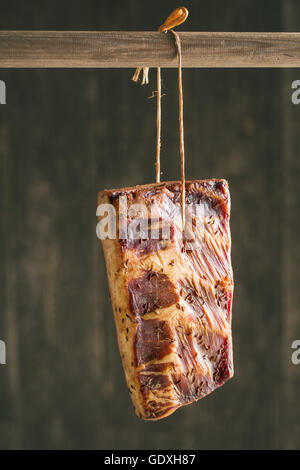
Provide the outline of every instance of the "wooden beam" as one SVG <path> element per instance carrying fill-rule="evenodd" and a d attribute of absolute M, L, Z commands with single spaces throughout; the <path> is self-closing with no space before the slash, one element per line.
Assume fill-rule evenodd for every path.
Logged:
<path fill-rule="evenodd" d="M 0 31 L 0 68 L 134 68 L 138 66 L 163 67 L 177 67 L 176 54 L 172 35 L 155 32 L 128 32 L 108 31 L 104 32 L 84 31 Z M 182 43 L 183 67 L 293 67 L 300 67 L 300 33 L 250 33 L 217 32 L 180 32 L 180 36 Z"/>

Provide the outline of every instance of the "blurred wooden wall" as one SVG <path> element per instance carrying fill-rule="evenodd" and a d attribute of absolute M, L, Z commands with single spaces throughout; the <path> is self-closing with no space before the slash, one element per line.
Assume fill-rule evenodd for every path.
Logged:
<path fill-rule="evenodd" d="M 150 86 L 141 88 L 131 81 L 132 70 L 0 70 L 0 77 L 7 85 L 7 104 L 0 107 L 0 337 L 7 345 L 7 365 L 0 366 L 0 448 L 131 449 L 300 448 L 300 368 L 291 364 L 291 342 L 300 338 L 300 289 L 299 191 L 300 161 L 298 142 L 300 126 L 300 108 L 291 104 L 291 82 L 300 78 L 300 70 L 198 70 L 184 70 L 187 178 L 225 177 L 229 180 L 232 198 L 232 252 L 235 280 L 233 319 L 235 378 L 208 398 L 178 411 L 168 419 L 155 423 L 145 423 L 135 416 L 126 387 L 118 351 L 101 245 L 95 234 L 96 194 L 100 189 L 146 183 L 154 180 L 155 128 L 155 101 L 148 98 L 155 89 L 154 71 L 150 76 Z M 61 29 L 154 30 L 177 4 L 174 0 L 148 1 L 53 0 L 43 7 L 39 1 L 12 1 L 1 6 L 0 29 Z M 300 4 L 294 0 L 230 0 L 205 2 L 186 1 L 191 16 L 181 30 L 248 31 L 300 31 Z M 179 178 L 177 95 L 177 70 L 163 70 L 163 90 L 162 167 L 165 179 Z"/>

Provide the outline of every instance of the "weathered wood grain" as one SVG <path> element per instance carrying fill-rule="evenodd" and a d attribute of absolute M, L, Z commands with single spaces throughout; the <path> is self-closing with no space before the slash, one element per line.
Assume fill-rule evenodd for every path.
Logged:
<path fill-rule="evenodd" d="M 85 67 L 108 68 L 127 68 L 140 66 L 161 67 L 177 67 L 175 50 L 172 35 L 155 32 L 85 31 L 0 31 L 0 68 L 80 68 Z M 182 45 L 183 67 L 300 67 L 300 33 L 220 32 L 179 32 Z"/>

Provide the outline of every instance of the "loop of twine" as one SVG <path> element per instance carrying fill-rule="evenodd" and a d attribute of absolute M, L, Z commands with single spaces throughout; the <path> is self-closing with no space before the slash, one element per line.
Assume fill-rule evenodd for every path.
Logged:
<path fill-rule="evenodd" d="M 157 127 L 156 148 L 156 183 L 160 183 L 160 177 L 161 169 L 160 160 L 161 138 L 161 71 L 159 66 L 157 69 L 157 90 L 156 94 L 157 102 L 156 127 Z M 132 78 L 133 81 L 138 82 L 141 73 L 142 71 L 142 79 L 141 84 L 144 85 L 149 83 L 149 67 L 138 67 L 135 72 Z"/>
<path fill-rule="evenodd" d="M 164 32 L 170 31 L 174 37 L 178 60 L 178 79 L 179 101 L 179 123 L 180 145 L 181 171 L 181 180 L 182 192 L 181 196 L 182 216 L 182 220 L 183 230 L 185 225 L 185 161 L 184 138 L 183 105 L 182 67 L 182 55 L 181 44 L 179 36 L 172 28 L 180 24 L 185 21 L 188 15 L 188 10 L 184 7 L 180 7 L 172 12 L 163 25 L 159 27 L 159 31 Z M 161 70 L 159 66 L 157 69 L 157 102 L 156 125 L 157 129 L 156 146 L 156 183 L 160 183 L 160 162 L 161 140 Z M 149 83 L 149 67 L 138 67 L 133 75 L 132 80 L 138 82 L 141 71 L 143 72 L 142 85 Z"/>

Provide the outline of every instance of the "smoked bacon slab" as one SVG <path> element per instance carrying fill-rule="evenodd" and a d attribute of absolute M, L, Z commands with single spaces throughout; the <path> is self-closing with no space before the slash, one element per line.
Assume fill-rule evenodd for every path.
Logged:
<path fill-rule="evenodd" d="M 186 181 L 186 227 L 183 237 L 181 207 L 181 182 L 158 183 L 114 190 L 104 190 L 98 194 L 98 204 L 112 204 L 117 217 L 116 237 L 102 240 L 119 347 L 129 391 L 137 414 L 145 420 L 158 420 L 171 414 L 181 406 L 194 402 L 212 392 L 233 376 L 231 321 L 231 310 L 233 290 L 233 280 L 230 253 L 231 249 L 230 220 L 230 196 L 227 182 L 221 179 Z M 149 220 L 144 210 L 136 209 L 136 203 L 147 208 Z M 138 232 L 142 225 L 147 228 L 148 233 Z"/>

